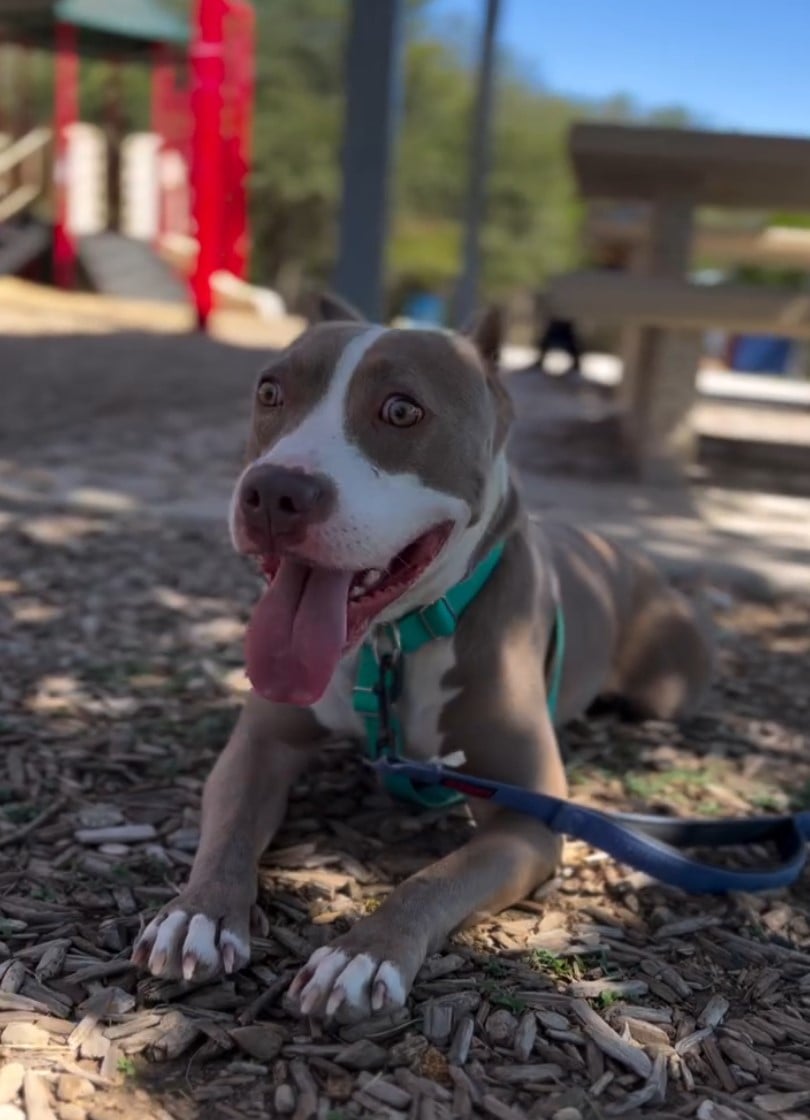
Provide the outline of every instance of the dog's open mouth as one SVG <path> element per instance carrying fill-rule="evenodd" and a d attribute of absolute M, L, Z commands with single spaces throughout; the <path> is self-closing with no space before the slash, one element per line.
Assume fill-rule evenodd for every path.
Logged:
<path fill-rule="evenodd" d="M 309 706 L 322 696 L 344 651 L 360 640 L 375 617 L 400 597 L 419 579 L 445 546 L 453 525 L 445 522 L 418 537 L 396 555 L 384 569 L 344 571 L 314 566 L 292 555 L 263 556 L 261 565 L 269 585 L 253 612 L 246 638 L 247 675 L 257 693 L 276 702 Z"/>

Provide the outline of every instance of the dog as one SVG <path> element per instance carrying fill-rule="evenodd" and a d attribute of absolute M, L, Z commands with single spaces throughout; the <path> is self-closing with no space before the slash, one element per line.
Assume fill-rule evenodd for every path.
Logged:
<path fill-rule="evenodd" d="M 422 761 L 464 752 L 460 772 L 566 797 L 566 777 L 549 706 L 549 661 L 559 657 L 558 724 L 611 697 L 641 716 L 678 721 L 696 710 L 710 678 L 712 645 L 697 608 L 666 583 L 650 561 L 590 532 L 548 522 L 533 536 L 511 477 L 505 452 L 512 405 L 496 369 L 502 330 L 498 312 L 486 312 L 464 333 L 388 329 L 364 322 L 340 302 L 324 297 L 322 318 L 268 364 L 256 387 L 246 466 L 235 485 L 229 517 L 235 549 L 258 558 L 268 583 L 247 627 L 246 663 L 252 691 L 203 791 L 201 839 L 186 888 L 141 932 L 132 959 L 157 977 L 199 980 L 240 969 L 249 960 L 249 914 L 256 897 L 257 861 L 282 823 L 290 789 L 329 739 L 364 738 L 364 718 L 353 705 L 358 660 L 369 647 L 378 654 L 405 617 L 417 617 L 474 578 L 481 584 L 446 634 L 431 634 L 415 653 L 407 653 L 397 709 L 405 755 Z M 424 960 L 452 931 L 525 898 L 556 871 L 562 841 L 537 820 L 473 799 L 470 807 L 477 826 L 467 844 L 401 883 L 378 908 L 310 957 L 290 986 L 290 999 L 307 1016 L 357 1018 L 402 1006 Z M 557 629 L 564 619 L 564 651 Z"/>

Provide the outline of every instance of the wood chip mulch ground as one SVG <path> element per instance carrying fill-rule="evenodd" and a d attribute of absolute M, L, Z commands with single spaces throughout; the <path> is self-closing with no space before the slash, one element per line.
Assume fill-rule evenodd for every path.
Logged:
<path fill-rule="evenodd" d="M 234 980 L 197 987 L 156 982 L 132 971 L 127 953 L 141 922 L 183 884 L 194 852 L 201 785 L 236 713 L 242 686 L 239 634 L 256 586 L 218 527 L 65 513 L 8 501 L 2 519 L 0 745 L 0 1120 L 117 1120 L 121 1118 L 418 1118 L 479 1117 L 571 1120 L 623 1116 L 761 1120 L 810 1116 L 810 892 L 808 882 L 768 897 L 692 898 L 655 885 L 579 844 L 568 844 L 565 870 L 527 903 L 458 937 L 424 967 L 406 1011 L 387 1020 L 334 1029 L 296 1020 L 285 1007 L 286 984 L 309 952 L 377 904 L 398 880 L 464 838 L 465 817 L 410 813 L 375 790 L 350 751 L 337 747 L 298 788 L 284 831 L 264 862 L 251 966 Z M 573 726 L 564 735 L 575 795 L 597 805 L 711 815 L 746 813 L 804 805 L 810 800 L 810 744 L 807 731 L 810 604 L 788 599 L 767 604 L 739 601 L 719 589 L 714 594 L 722 629 L 720 676 L 706 713 L 686 729 L 603 721 Z"/>
<path fill-rule="evenodd" d="M 463 840 L 469 826 L 464 817 L 411 813 L 374 789 L 351 751 L 336 747 L 297 790 L 287 823 L 263 866 L 251 966 L 232 981 L 198 987 L 154 982 L 129 968 L 129 947 L 142 922 L 183 884 L 194 852 L 201 787 L 240 703 L 242 625 L 257 590 L 253 576 L 230 551 L 221 517 L 244 434 L 250 388 L 262 356 L 191 338 L 3 338 L 0 457 L 0 1120 L 212 1120 L 493 1117 L 497 1120 L 697 1117 L 701 1120 L 810 1118 L 810 880 L 771 896 L 695 899 L 655 885 L 581 845 L 568 844 L 564 871 L 523 906 L 456 938 L 424 967 L 406 1011 L 392 1019 L 333 1029 L 297 1020 L 284 1005 L 288 980 L 310 952 L 377 904 L 398 880 Z M 592 804 L 680 814 L 734 815 L 810 805 L 810 605 L 807 600 L 745 601 L 719 586 L 713 596 L 723 633 L 717 685 L 704 714 L 686 729 L 599 721 L 568 727 L 563 735 L 574 795 Z"/>

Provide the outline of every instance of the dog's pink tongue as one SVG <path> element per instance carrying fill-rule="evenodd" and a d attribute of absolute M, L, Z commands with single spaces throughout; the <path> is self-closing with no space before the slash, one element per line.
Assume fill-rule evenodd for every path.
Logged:
<path fill-rule="evenodd" d="M 272 583 L 254 609 L 246 636 L 246 666 L 248 678 L 256 692 L 271 701 L 307 706 L 316 702 L 325 692 L 345 645 L 348 590 L 353 573 L 312 568 L 291 559 L 284 558 Z"/>

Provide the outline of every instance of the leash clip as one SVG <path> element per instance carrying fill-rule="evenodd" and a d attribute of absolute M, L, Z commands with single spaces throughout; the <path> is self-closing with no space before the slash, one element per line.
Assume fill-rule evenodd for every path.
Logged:
<path fill-rule="evenodd" d="M 402 693 L 404 674 L 404 663 L 401 639 L 398 628 L 392 624 L 375 630 L 371 639 L 371 648 L 378 667 L 378 678 L 373 690 L 377 702 L 378 724 L 375 748 L 378 757 L 396 758 L 400 755 L 401 745 L 394 708 Z M 388 648 L 383 649 L 382 635 L 388 640 L 384 643 Z"/>

